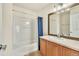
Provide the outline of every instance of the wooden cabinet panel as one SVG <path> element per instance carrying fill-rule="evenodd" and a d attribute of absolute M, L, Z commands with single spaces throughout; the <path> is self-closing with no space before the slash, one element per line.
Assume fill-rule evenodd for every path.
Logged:
<path fill-rule="evenodd" d="M 71 49 L 71 55 L 69 56 L 79 56 L 79 52 Z"/>
<path fill-rule="evenodd" d="M 63 56 L 79 56 L 79 52 L 69 48 L 63 47 Z"/>
<path fill-rule="evenodd" d="M 44 56 L 46 56 L 46 52 L 47 48 L 46 49 L 47 44 L 47 41 L 43 39 L 41 39 L 40 42 L 40 53 Z"/>
<path fill-rule="evenodd" d="M 62 56 L 63 54 L 63 46 L 59 45 L 57 46 L 58 48 L 58 56 Z"/>
<path fill-rule="evenodd" d="M 43 56 L 47 56 L 45 55 L 50 56 L 79 56 L 79 51 L 76 51 L 72 49 L 65 47 L 55 43 L 42 39 L 40 41 L 40 51 Z"/>
<path fill-rule="evenodd" d="M 48 41 L 47 44 L 47 56 L 62 56 L 62 46 L 59 45 Z"/>
<path fill-rule="evenodd" d="M 63 51 L 62 56 L 70 56 L 71 51 L 70 53 L 70 51 L 71 50 L 65 47 L 63 47 Z"/>
<path fill-rule="evenodd" d="M 47 56 L 52 56 L 56 54 L 55 49 L 55 47 L 53 43 L 48 41 L 47 42 Z"/>

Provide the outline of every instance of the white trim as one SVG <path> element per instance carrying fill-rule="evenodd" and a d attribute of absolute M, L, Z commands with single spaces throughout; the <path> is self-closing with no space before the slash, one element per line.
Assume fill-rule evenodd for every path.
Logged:
<path fill-rule="evenodd" d="M 8 45 L 7 46 L 5 52 L 6 50 L 6 54 L 4 55 L 10 55 L 12 50 L 12 19 L 13 21 L 12 14 L 12 4 L 10 3 L 11 4 L 6 3 L 2 5 L 3 11 L 2 9 L 3 13 L 2 11 L 3 15 L 2 14 L 3 20 L 2 19 L 3 24 L 3 36 L 4 44 Z"/>

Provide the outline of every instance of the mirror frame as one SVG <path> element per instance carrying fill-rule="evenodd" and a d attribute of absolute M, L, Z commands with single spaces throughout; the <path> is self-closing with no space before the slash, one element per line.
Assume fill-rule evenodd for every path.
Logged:
<path fill-rule="evenodd" d="M 53 13 L 57 13 L 55 12 L 48 14 L 48 35 L 49 35 L 57 36 L 57 34 L 50 34 L 50 15 L 55 14 Z"/>
<path fill-rule="evenodd" d="M 59 10 L 55 12 L 49 13 L 48 16 L 48 35 L 55 36 L 59 36 L 56 34 L 50 34 L 50 15 L 51 15 L 59 11 L 64 10 L 62 9 L 60 10 Z M 70 39 L 77 40 L 79 41 L 79 38 L 75 37 L 69 36 L 60 35 L 60 37 L 66 38 Z M 76 3 L 72 5 L 66 8 L 71 8 L 75 6 L 79 5 L 79 3 Z M 65 7 L 64 9 L 66 9 Z"/>

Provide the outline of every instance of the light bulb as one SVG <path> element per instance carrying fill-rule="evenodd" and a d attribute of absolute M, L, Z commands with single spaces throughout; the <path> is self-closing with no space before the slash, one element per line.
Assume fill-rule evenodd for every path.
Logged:
<path fill-rule="evenodd" d="M 25 22 L 26 25 L 30 24 L 30 22 Z"/>
<path fill-rule="evenodd" d="M 67 8 L 66 11 L 69 11 L 70 9 L 71 8 Z"/>
<path fill-rule="evenodd" d="M 54 8 L 53 11 L 56 11 L 56 8 Z"/>
<path fill-rule="evenodd" d="M 58 5 L 57 10 L 60 10 L 62 8 L 59 6 Z"/>

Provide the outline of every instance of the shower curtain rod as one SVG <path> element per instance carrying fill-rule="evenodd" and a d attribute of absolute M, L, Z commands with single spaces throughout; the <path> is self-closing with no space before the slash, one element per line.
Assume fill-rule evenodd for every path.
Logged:
<path fill-rule="evenodd" d="M 20 11 L 13 9 L 12 10 L 13 12 L 17 12 L 22 14 L 26 14 L 31 16 L 33 17 L 28 17 L 28 18 L 32 18 L 36 19 L 36 17 L 31 14 Z M 26 15 L 25 17 L 23 16 L 23 18 L 27 18 L 27 17 Z M 19 15 L 14 14 L 17 16 Z M 21 17 L 22 17 L 22 16 L 18 16 Z"/>
<path fill-rule="evenodd" d="M 23 14 L 26 14 L 33 15 L 22 11 L 17 11 L 19 10 L 12 9 L 12 11 L 17 12 L 19 12 Z"/>

